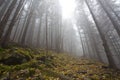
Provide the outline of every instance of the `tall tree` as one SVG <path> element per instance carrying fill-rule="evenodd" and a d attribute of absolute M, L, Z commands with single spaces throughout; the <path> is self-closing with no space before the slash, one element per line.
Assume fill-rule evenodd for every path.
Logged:
<path fill-rule="evenodd" d="M 5 34 L 1 40 L 1 46 L 4 47 L 6 46 L 10 38 L 11 32 L 13 28 L 16 21 L 17 18 L 18 20 L 18 17 L 23 7 L 22 7 L 24 3 L 25 0 L 20 0 L 20 1 L 17 7 L 13 17 L 9 26 Z"/>
<path fill-rule="evenodd" d="M 112 53 L 111 52 L 108 44 L 105 36 L 101 30 L 98 22 L 97 21 L 97 20 L 91 8 L 88 0 L 85 0 L 85 2 L 87 5 L 91 14 L 97 28 L 99 32 L 101 39 L 102 39 L 104 48 L 108 59 L 109 65 L 110 67 L 117 68 L 113 58 L 112 55 Z"/>
<path fill-rule="evenodd" d="M 13 0 L 10 6 L 9 6 L 7 11 L 4 16 L 0 22 L 0 37 L 1 39 L 3 32 L 4 34 L 4 30 L 8 20 L 11 15 L 12 12 L 15 7 L 16 4 L 18 0 Z"/>
<path fill-rule="evenodd" d="M 120 25 L 116 20 L 112 13 L 111 14 L 111 9 L 107 4 L 106 5 L 104 0 L 97 0 L 100 4 L 104 10 L 107 14 L 107 15 L 111 21 L 114 26 L 114 27 L 116 30 L 119 36 L 120 36 Z"/>
<path fill-rule="evenodd" d="M 32 0 L 34 1 L 31 1 L 30 7 L 29 11 L 31 11 L 26 15 L 28 15 L 27 19 L 26 19 L 24 27 L 25 27 L 23 31 L 22 40 L 21 38 L 21 43 L 24 43 L 25 44 L 26 37 L 27 31 L 29 27 L 29 25 L 31 21 L 32 17 L 34 13 L 34 11 L 36 7 L 37 0 Z"/>
<path fill-rule="evenodd" d="M 0 22 L 4 16 L 4 15 L 9 5 L 10 5 L 11 2 L 11 0 L 8 0 L 8 1 L 3 0 L 3 1 L 5 1 L 3 6 L 2 6 L 2 9 L 0 10 Z M 3 3 L 0 2 L 0 4 L 3 4 Z M 2 1 L 2 0 L 1 0 Z"/>

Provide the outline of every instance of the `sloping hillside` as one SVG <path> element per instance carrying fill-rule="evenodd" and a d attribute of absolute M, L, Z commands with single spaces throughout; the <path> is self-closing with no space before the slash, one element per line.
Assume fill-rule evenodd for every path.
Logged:
<path fill-rule="evenodd" d="M 39 49 L 34 49 L 26 48 L 14 47 L 10 49 L 0 49 L 0 80 L 120 80 L 120 71 L 118 70 L 111 69 L 106 65 L 102 63 L 96 61 L 84 59 L 79 59 L 63 53 L 57 53 L 50 51 L 47 54 L 45 50 Z"/>

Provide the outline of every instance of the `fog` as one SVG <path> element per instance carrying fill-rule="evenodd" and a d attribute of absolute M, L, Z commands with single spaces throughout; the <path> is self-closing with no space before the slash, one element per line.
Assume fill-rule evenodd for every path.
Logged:
<path fill-rule="evenodd" d="M 39 48 L 47 50 L 51 50 L 60 53 L 66 53 L 77 56 L 81 58 L 82 57 L 89 59 L 94 59 L 105 63 L 109 63 L 111 66 L 115 67 L 120 68 L 120 1 L 118 0 L 0 0 L 0 46 L 4 48 L 5 47 L 10 43 L 16 43 L 23 46 L 35 48 Z"/>

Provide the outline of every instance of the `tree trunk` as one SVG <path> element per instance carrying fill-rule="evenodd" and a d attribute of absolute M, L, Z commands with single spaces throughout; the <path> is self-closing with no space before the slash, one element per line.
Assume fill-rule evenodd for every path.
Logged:
<path fill-rule="evenodd" d="M 37 42 L 37 47 L 41 46 L 40 45 L 40 37 L 41 31 L 42 19 L 40 19 L 40 24 L 38 29 Z"/>
<path fill-rule="evenodd" d="M 92 16 L 96 26 L 99 32 L 101 38 L 103 42 L 103 45 L 106 53 L 107 59 L 108 57 L 109 66 L 113 68 L 117 68 L 115 63 L 114 62 L 114 58 L 113 60 L 112 54 L 107 43 L 107 39 L 106 41 L 105 36 L 102 32 L 100 28 L 99 23 L 98 23 L 96 18 L 92 10 L 91 9 L 90 4 L 89 6 L 89 1 L 87 0 L 85 0 L 86 3 L 90 12 Z"/>
<path fill-rule="evenodd" d="M 0 8 L 1 6 L 5 1 L 6 0 L 0 0 Z"/>
<path fill-rule="evenodd" d="M 9 7 L 2 20 L 0 23 L 0 38 L 1 38 L 3 33 L 8 20 L 16 4 L 18 0 L 13 0 L 13 1 Z"/>
<path fill-rule="evenodd" d="M 8 42 L 10 39 L 11 32 L 13 28 L 17 18 L 18 18 L 19 15 L 22 9 L 23 4 L 25 0 L 21 0 L 19 3 L 19 5 L 18 5 L 14 15 L 13 19 L 12 19 L 8 29 L 7 30 L 4 37 L 1 39 L 1 45 L 2 47 L 6 47 Z"/>
<path fill-rule="evenodd" d="M 48 53 L 48 14 L 46 9 L 46 53 Z"/>
<path fill-rule="evenodd" d="M 109 11 L 111 11 L 110 6 L 109 8 L 107 4 L 104 4 L 106 3 L 102 0 L 97 0 L 100 4 L 104 10 L 107 14 L 107 15 L 111 21 L 119 36 L 120 38 L 120 26 L 118 22 L 117 22 L 113 16 L 114 15 L 110 13 L 112 12 Z"/>
<path fill-rule="evenodd" d="M 11 1 L 12 0 L 8 0 L 8 1 L 3 4 L 5 5 L 3 5 L 1 10 L 0 13 L 0 22 L 4 16 L 5 13 Z"/>

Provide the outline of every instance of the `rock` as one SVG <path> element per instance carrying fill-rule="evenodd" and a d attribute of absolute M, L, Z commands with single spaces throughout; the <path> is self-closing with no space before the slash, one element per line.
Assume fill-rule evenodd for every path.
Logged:
<path fill-rule="evenodd" d="M 12 52 L 14 53 L 10 53 L 6 54 L 4 58 L 0 60 L 0 63 L 7 65 L 16 65 L 24 63 L 30 60 L 30 57 L 26 55 L 22 54 L 18 52 Z"/>

